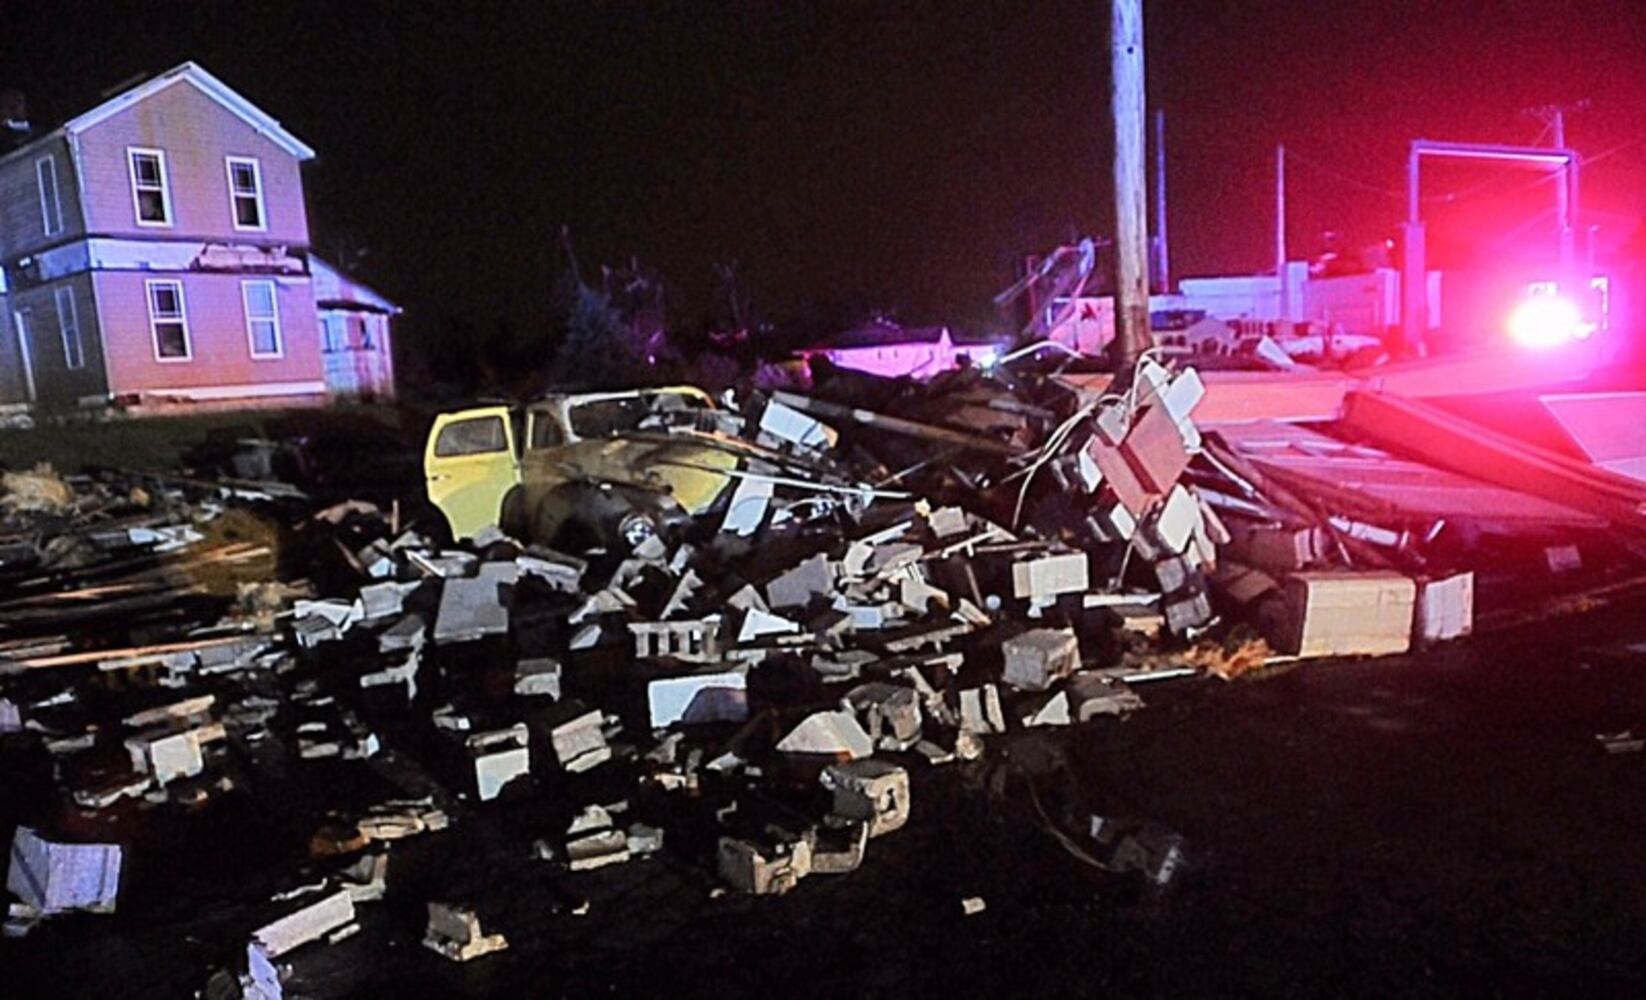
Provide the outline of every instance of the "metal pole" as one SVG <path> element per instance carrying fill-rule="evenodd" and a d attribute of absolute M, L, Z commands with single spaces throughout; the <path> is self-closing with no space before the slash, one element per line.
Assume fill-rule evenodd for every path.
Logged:
<path fill-rule="evenodd" d="M 1402 240 L 1401 310 L 1402 314 L 1401 330 L 1404 350 L 1418 356 L 1424 353 L 1424 340 L 1428 323 L 1427 306 L 1427 286 L 1424 224 L 1420 216 L 1419 175 L 1420 152 L 1418 143 L 1414 142 L 1409 153 L 1408 174 L 1408 219 L 1403 227 Z"/>
<path fill-rule="evenodd" d="M 1285 168 L 1285 151 L 1283 145 L 1276 145 L 1276 159 L 1275 248 L 1278 299 L 1276 319 L 1283 321 L 1290 320 L 1289 297 L 1289 284 L 1287 270 Z"/>
<path fill-rule="evenodd" d="M 1146 139 L 1142 0 L 1110 0 L 1111 24 L 1111 112 L 1114 136 L 1113 174 L 1116 224 L 1115 237 L 1115 313 L 1116 335 L 1110 350 L 1121 379 L 1128 379 L 1137 360 L 1152 344 L 1148 315 L 1148 255 L 1145 144 Z"/>
<path fill-rule="evenodd" d="M 1157 255 L 1154 265 L 1154 281 L 1160 292 L 1167 294 L 1171 293 L 1168 231 L 1165 138 L 1165 119 L 1163 110 L 1156 110 L 1154 117 L 1155 145 L 1155 235 Z"/>

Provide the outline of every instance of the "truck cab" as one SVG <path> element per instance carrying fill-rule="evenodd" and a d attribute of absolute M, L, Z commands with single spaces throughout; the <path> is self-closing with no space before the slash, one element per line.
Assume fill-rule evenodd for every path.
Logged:
<path fill-rule="evenodd" d="M 697 387 L 679 386 L 611 392 L 548 395 L 522 408 L 497 404 L 440 414 L 434 421 L 425 446 L 424 463 L 428 499 L 444 515 L 453 538 L 470 538 L 493 525 L 522 540 L 554 545 L 636 545 L 651 535 L 708 510 L 723 494 L 739 461 L 738 450 L 711 434 L 714 399 Z"/>

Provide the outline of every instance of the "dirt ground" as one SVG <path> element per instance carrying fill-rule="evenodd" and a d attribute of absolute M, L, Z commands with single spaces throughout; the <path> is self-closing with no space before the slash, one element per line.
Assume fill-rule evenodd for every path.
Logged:
<path fill-rule="evenodd" d="M 1400 659 L 1311 665 L 1252 682 L 1171 681 L 1142 689 L 1149 707 L 1130 718 L 996 743 L 982 763 L 915 770 L 911 825 L 873 842 L 862 870 L 845 877 L 814 876 L 782 899 L 715 895 L 689 836 L 659 857 L 574 877 L 525 858 L 527 844 L 550 828 L 554 804 L 490 805 L 442 833 L 404 842 L 391 855 L 389 900 L 361 906 L 363 933 L 341 944 L 304 949 L 293 993 L 322 996 L 963 996 L 978 995 L 1271 996 L 1640 995 L 1646 969 L 1646 869 L 1638 839 L 1646 817 L 1646 754 L 1607 755 L 1594 734 L 1646 726 L 1646 655 L 1625 646 L 1646 633 L 1640 608 L 1626 608 Z M 271 773 L 265 799 L 236 796 L 195 821 L 191 852 L 176 851 L 175 831 L 153 829 L 133 853 L 118 916 L 70 918 L 0 948 L 8 996 L 186 996 L 203 987 L 210 971 L 243 960 L 248 899 L 267 898 L 308 830 L 279 797 L 315 795 L 314 789 Z M 1093 813 L 1158 820 L 1184 836 L 1188 863 L 1165 888 L 1146 887 L 1139 876 L 1101 873 L 1066 852 L 1046 830 L 1040 813 L 1074 830 Z M 429 886 L 457 881 L 484 894 L 512 948 L 466 966 L 452 965 L 419 946 Z M 963 916 L 962 898 L 984 899 L 985 912 Z"/>

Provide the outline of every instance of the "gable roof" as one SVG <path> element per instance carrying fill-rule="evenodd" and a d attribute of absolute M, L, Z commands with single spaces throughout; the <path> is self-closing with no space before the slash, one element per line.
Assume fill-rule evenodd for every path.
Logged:
<path fill-rule="evenodd" d="M 311 253 L 309 259 L 313 288 L 318 305 L 323 308 L 355 308 L 395 315 L 402 311 L 400 307 L 370 288 L 319 257 Z"/>
<path fill-rule="evenodd" d="M 64 123 L 60 130 L 71 135 L 87 129 L 169 87 L 178 84 L 192 85 L 222 106 L 284 151 L 300 160 L 314 159 L 314 150 L 288 131 L 276 120 L 191 60 L 140 83 Z"/>

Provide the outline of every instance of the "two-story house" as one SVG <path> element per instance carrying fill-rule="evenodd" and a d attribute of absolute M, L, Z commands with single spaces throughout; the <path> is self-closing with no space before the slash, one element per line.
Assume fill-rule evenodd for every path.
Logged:
<path fill-rule="evenodd" d="M 0 158 L 0 248 L 9 336 L 0 336 L 0 400 L 53 406 L 158 400 L 299 402 L 324 400 L 329 393 L 308 248 L 310 237 L 299 166 L 315 152 L 276 121 L 194 63 L 187 63 L 135 86 Z"/>

